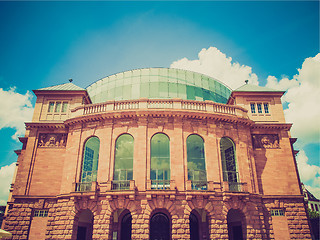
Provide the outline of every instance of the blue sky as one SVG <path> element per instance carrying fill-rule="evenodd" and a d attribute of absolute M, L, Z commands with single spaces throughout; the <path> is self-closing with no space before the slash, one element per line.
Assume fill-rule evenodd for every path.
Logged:
<path fill-rule="evenodd" d="M 168 67 L 175 61 L 185 58 L 192 60 L 198 59 L 198 53 L 203 49 L 216 48 L 228 57 L 232 57 L 232 61 L 252 68 L 252 73 L 256 74 L 262 87 L 266 84 L 268 76 L 275 76 L 279 81 L 286 77 L 291 80 L 307 58 L 315 57 L 319 52 L 319 1 L 286 1 L 282 2 L 274 1 L 243 1 L 168 2 L 104 2 L 100 1 L 96 2 L 0 2 L 0 88 L 7 92 L 11 87 L 15 87 L 14 93 L 26 94 L 29 90 L 65 83 L 72 77 L 75 84 L 81 87 L 86 87 L 96 80 L 115 73 L 137 68 L 152 67 Z M 0 135 L 2 143 L 0 147 L 0 168 L 17 161 L 13 150 L 21 148 L 21 144 L 10 137 L 16 133 L 15 128 L 2 126 L 0 117 Z M 319 141 L 300 143 L 308 159 L 308 164 L 319 166 Z M 310 186 L 314 184 L 310 178 L 307 182 Z M 30 102 L 34 105 L 35 95 Z"/>

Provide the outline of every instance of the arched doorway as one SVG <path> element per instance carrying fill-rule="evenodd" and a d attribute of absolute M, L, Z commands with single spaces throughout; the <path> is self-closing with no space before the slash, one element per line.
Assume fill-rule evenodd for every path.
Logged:
<path fill-rule="evenodd" d="M 194 213 L 190 213 L 189 219 L 190 233 L 190 240 L 199 240 L 199 222 L 197 217 Z"/>
<path fill-rule="evenodd" d="M 229 240 L 245 240 L 246 232 L 246 226 L 245 217 L 243 213 L 238 209 L 230 209 L 227 215 L 228 232 Z"/>
<path fill-rule="evenodd" d="M 150 220 L 150 240 L 170 240 L 170 222 L 168 216 L 163 213 L 155 213 Z"/>
<path fill-rule="evenodd" d="M 77 233 L 77 240 L 92 240 L 93 222 L 93 216 L 92 212 L 88 209 L 84 210 L 82 210 L 79 215 Z"/>
<path fill-rule="evenodd" d="M 128 213 L 122 217 L 121 224 L 121 232 L 120 239 L 123 240 L 131 240 L 132 224 L 132 217 L 130 213 Z"/>

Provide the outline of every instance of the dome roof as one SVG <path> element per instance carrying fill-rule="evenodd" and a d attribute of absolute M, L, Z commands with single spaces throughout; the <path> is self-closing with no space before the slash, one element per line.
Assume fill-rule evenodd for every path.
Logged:
<path fill-rule="evenodd" d="M 143 98 L 156 99 L 164 99 L 179 98 L 187 100 L 209 100 L 220 103 L 226 103 L 231 93 L 231 89 L 222 83 L 215 79 L 202 74 L 197 73 L 185 70 L 169 68 L 147 68 L 143 69 L 139 69 L 118 73 L 99 80 L 87 87 L 88 93 L 93 103 L 100 103 L 109 100 L 127 100 Z"/>

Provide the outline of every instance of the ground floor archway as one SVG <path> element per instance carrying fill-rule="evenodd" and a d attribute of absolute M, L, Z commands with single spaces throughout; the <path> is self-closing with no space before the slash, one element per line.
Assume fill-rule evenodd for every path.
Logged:
<path fill-rule="evenodd" d="M 229 240 L 245 240 L 246 238 L 246 221 L 243 212 L 238 209 L 231 209 L 228 211 L 227 218 L 228 230 L 228 234 Z"/>
<path fill-rule="evenodd" d="M 93 224 L 93 215 L 91 211 L 88 209 L 84 209 L 86 210 L 82 210 L 79 214 L 78 220 L 77 235 L 77 240 L 92 240 Z"/>
<path fill-rule="evenodd" d="M 161 212 L 160 212 L 153 215 L 150 220 L 150 240 L 170 240 L 170 221 L 167 215 Z"/>

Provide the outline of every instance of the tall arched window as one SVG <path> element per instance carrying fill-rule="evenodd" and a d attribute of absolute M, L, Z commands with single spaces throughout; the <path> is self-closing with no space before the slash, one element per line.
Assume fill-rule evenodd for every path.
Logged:
<path fill-rule="evenodd" d="M 188 176 L 188 180 L 192 180 L 192 189 L 202 190 L 206 190 L 207 188 L 206 166 L 205 165 L 204 143 L 203 139 L 198 135 L 194 134 L 193 134 L 188 137 L 186 141 L 187 145 L 187 158 Z"/>
<path fill-rule="evenodd" d="M 223 177 L 223 181 L 229 182 L 229 190 L 232 191 L 239 191 L 239 187 L 240 187 L 238 183 L 239 179 L 236 162 L 235 151 L 234 143 L 230 138 L 224 137 L 222 137 L 220 143 L 221 157 L 222 161 Z"/>
<path fill-rule="evenodd" d="M 123 134 L 116 139 L 115 149 L 115 153 L 114 172 L 112 188 L 120 190 L 121 189 L 129 189 L 130 187 L 130 182 L 133 178 L 133 161 L 134 143 L 134 139 L 131 135 L 127 134 Z"/>
<path fill-rule="evenodd" d="M 96 137 L 90 137 L 86 142 L 84 146 L 84 150 L 83 157 L 82 166 L 81 179 L 80 183 L 77 188 L 78 191 L 90 191 L 91 189 L 91 183 L 97 180 L 97 174 L 98 164 L 99 154 L 100 142 L 98 138 Z"/>
<path fill-rule="evenodd" d="M 151 172 L 150 170 L 151 188 L 153 189 L 163 189 L 170 188 L 170 141 L 167 135 L 160 133 L 156 133 L 151 139 Z"/>

